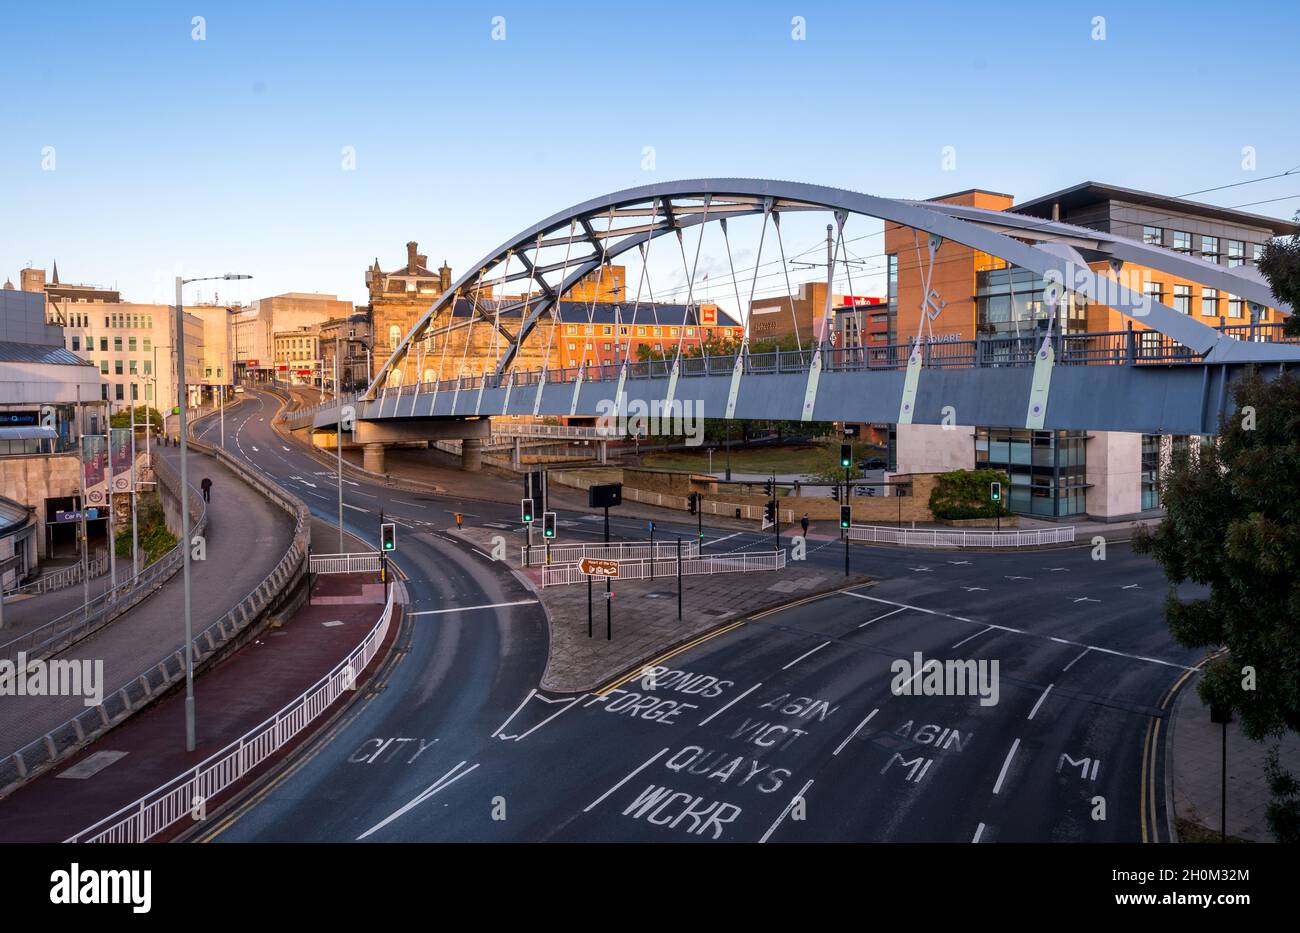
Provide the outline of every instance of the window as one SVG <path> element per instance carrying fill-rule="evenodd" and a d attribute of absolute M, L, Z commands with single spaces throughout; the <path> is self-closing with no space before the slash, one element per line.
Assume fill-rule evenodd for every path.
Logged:
<path fill-rule="evenodd" d="M 576 347 L 575 342 L 569 342 L 568 346 L 568 350 L 571 352 L 575 351 Z"/>
<path fill-rule="evenodd" d="M 152 375 L 152 362 L 149 358 L 143 361 L 143 373 L 146 375 Z"/>
<path fill-rule="evenodd" d="M 115 398 L 118 402 L 124 400 L 123 384 L 119 383 L 114 384 Z"/>
<path fill-rule="evenodd" d="M 642 326 L 637 326 L 637 336 L 642 337 L 646 336 L 646 327 Z"/>
<path fill-rule="evenodd" d="M 151 401 L 153 397 L 153 389 L 152 384 L 146 384 L 144 388 L 144 396 L 146 401 Z"/>
<path fill-rule="evenodd" d="M 602 331 L 603 335 L 608 336 L 612 334 L 612 326 L 604 326 Z"/>
<path fill-rule="evenodd" d="M 1213 317 L 1218 316 L 1218 294 L 1215 289 L 1202 287 L 1201 312 L 1202 316 Z"/>
<path fill-rule="evenodd" d="M 1230 294 L 1228 297 L 1228 311 L 1227 316 L 1230 318 L 1241 318 L 1243 315 L 1243 308 L 1244 304 L 1242 298 Z"/>
<path fill-rule="evenodd" d="M 1264 244 L 1251 244 L 1252 252 L 1252 262 L 1257 265 L 1262 258 L 1264 250 Z"/>
<path fill-rule="evenodd" d="M 123 362 L 120 358 L 114 361 L 113 367 L 114 369 L 114 374 L 119 376 L 124 374 L 123 366 Z"/>
<path fill-rule="evenodd" d="M 1208 261 L 1217 263 L 1219 259 L 1219 237 L 1201 236 L 1201 252 L 1202 258 Z"/>
<path fill-rule="evenodd" d="M 119 336 L 115 336 L 113 339 L 113 346 L 114 352 L 121 352 L 123 349 L 123 338 Z"/>
<path fill-rule="evenodd" d="M 137 352 L 137 338 L 133 336 L 128 339 L 128 348 L 129 352 Z"/>
<path fill-rule="evenodd" d="M 1244 265 L 1245 261 L 1245 243 L 1242 241 L 1229 239 L 1227 242 L 1228 267 L 1236 267 Z"/>
<path fill-rule="evenodd" d="M 670 329 L 670 337 L 678 337 L 680 332 L 680 328 L 674 327 Z"/>
<path fill-rule="evenodd" d="M 145 336 L 142 340 L 142 348 L 144 352 L 151 352 L 151 338 Z"/>
<path fill-rule="evenodd" d="M 108 386 L 105 382 L 105 384 L 101 384 L 101 396 L 102 400 L 106 401 L 109 399 L 108 390 Z M 94 420 L 92 415 L 92 425 L 94 424 Z"/>
<path fill-rule="evenodd" d="M 401 341 L 401 331 L 399 326 L 395 324 L 389 327 L 389 343 L 391 347 L 396 347 Z"/>
<path fill-rule="evenodd" d="M 75 335 L 71 336 L 71 350 L 75 352 L 80 350 L 80 337 Z"/>
<path fill-rule="evenodd" d="M 1171 249 L 1185 253 L 1190 253 L 1192 250 L 1192 236 L 1189 232 L 1179 231 L 1171 231 Z"/>
<path fill-rule="evenodd" d="M 1191 285 L 1177 284 L 1173 288 L 1173 308 L 1183 314 L 1190 315 L 1191 311 L 1192 293 Z"/>
<path fill-rule="evenodd" d="M 695 328 L 686 328 L 686 336 L 695 336 Z"/>
<path fill-rule="evenodd" d="M 585 335 L 594 335 L 594 327 L 591 325 L 585 325 Z"/>
<path fill-rule="evenodd" d="M 1155 282 L 1147 282 L 1145 285 L 1145 294 L 1150 301 L 1154 303 L 1163 303 L 1163 287 L 1161 283 Z"/>
<path fill-rule="evenodd" d="M 128 366 L 128 370 L 131 375 L 137 375 L 137 362 L 135 359 L 131 359 Z"/>
<path fill-rule="evenodd" d="M 1143 243 L 1153 245 L 1162 245 L 1164 232 L 1162 228 L 1151 226 L 1144 226 L 1142 231 Z"/>
<path fill-rule="evenodd" d="M 109 371 L 109 362 L 106 360 L 101 360 L 99 365 L 100 367 L 100 371 L 102 375 L 108 375 Z"/>
<path fill-rule="evenodd" d="M 108 338 L 104 337 L 100 337 L 100 349 L 103 353 L 108 351 Z"/>

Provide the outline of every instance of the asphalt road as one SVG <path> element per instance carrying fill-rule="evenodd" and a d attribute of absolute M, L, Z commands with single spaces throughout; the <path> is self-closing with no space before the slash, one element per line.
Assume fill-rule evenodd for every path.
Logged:
<path fill-rule="evenodd" d="M 530 594 L 505 568 L 443 533 L 455 511 L 516 528 L 518 506 L 416 494 L 345 480 L 345 525 L 365 540 L 376 538 L 379 508 L 401 524 L 397 562 L 408 578 L 412 624 L 398 664 L 328 735 L 254 799 L 200 836 L 221 841 L 1063 841 L 1135 841 L 1165 838 L 1161 763 L 1150 750 L 1163 696 L 1199 655 L 1173 644 L 1160 618 L 1167 587 L 1155 563 L 1115 544 L 1097 561 L 1091 548 L 998 554 L 951 554 L 854 547 L 854 561 L 881 581 L 876 585 L 807 602 L 725 631 L 671 657 L 652 683 L 635 679 L 598 695 L 556 696 L 536 691 L 547 654 L 546 622 Z M 269 427 L 276 399 L 258 392 L 226 421 L 226 447 L 273 475 L 325 518 L 336 516 L 336 485 L 322 465 L 281 440 Z M 997 664 L 996 695 L 896 693 L 894 662 L 928 659 L 984 661 L 986 678 Z M 710 551 L 768 548 L 771 535 L 705 528 Z M 589 516 L 560 513 L 562 541 L 601 533 Z M 810 544 L 809 561 L 833 569 L 843 561 L 839 541 Z M 645 523 L 615 519 L 614 534 L 642 538 Z M 663 534 L 695 532 L 688 523 L 659 522 Z"/>

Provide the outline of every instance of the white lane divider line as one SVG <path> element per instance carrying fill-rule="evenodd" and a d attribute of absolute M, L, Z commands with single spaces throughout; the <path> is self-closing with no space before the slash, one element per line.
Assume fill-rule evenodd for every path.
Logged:
<path fill-rule="evenodd" d="M 669 751 L 669 747 L 664 747 L 610 788 L 585 808 L 582 812 L 589 812 L 643 770 Z"/>
<path fill-rule="evenodd" d="M 801 800 L 814 782 L 811 778 L 789 802 L 775 821 L 762 836 L 759 841 L 760 844 L 765 843 L 776 830 L 793 808 L 797 801 Z"/>
<path fill-rule="evenodd" d="M 345 506 L 343 507 L 368 514 L 369 510 L 360 507 L 354 506 L 346 502 L 342 504 Z"/>
<path fill-rule="evenodd" d="M 800 661 L 808 657 L 831 643 L 831 641 L 827 640 L 783 666 L 782 670 L 786 670 L 792 667 Z"/>
<path fill-rule="evenodd" d="M 737 696 L 704 719 L 698 724 L 702 726 L 706 724 L 726 710 L 761 686 L 761 681 Z"/>
<path fill-rule="evenodd" d="M 1063 672 L 1068 670 L 1076 663 L 1092 650 L 1092 648 L 1088 647 L 1072 660 L 1063 668 Z"/>
<path fill-rule="evenodd" d="M 949 650 L 955 649 L 968 642 L 994 629 L 994 626 L 990 625 L 984 629 L 969 636 L 951 646 Z"/>
<path fill-rule="evenodd" d="M 971 841 L 973 843 L 979 843 L 985 829 L 985 824 L 981 822 L 978 825 L 974 835 Z"/>
<path fill-rule="evenodd" d="M 1016 738 L 1013 743 L 1004 762 L 992 792 L 995 796 L 999 793 L 1011 763 L 1020 743 L 1020 739 Z"/>
<path fill-rule="evenodd" d="M 426 789 L 401 808 L 357 837 L 357 841 L 361 841 L 406 813 L 423 802 L 474 770 L 480 765 L 476 763 L 462 772 L 456 773 L 467 762 L 461 761 Z"/>
<path fill-rule="evenodd" d="M 896 614 L 900 612 L 905 611 L 904 608 L 900 607 L 861 624 L 857 627 L 860 629 L 888 617 Z"/>
<path fill-rule="evenodd" d="M 1032 720 L 1052 689 L 1055 684 L 1050 683 L 1043 692 L 1028 715 L 1027 719 Z"/>
<path fill-rule="evenodd" d="M 875 708 L 869 713 L 839 745 L 833 752 L 833 756 L 837 756 L 847 745 L 878 712 L 880 708 Z"/>
<path fill-rule="evenodd" d="M 744 532 L 738 532 L 722 537 L 720 537 L 712 541 L 707 542 L 704 546 L 711 546 L 736 537 Z"/>
<path fill-rule="evenodd" d="M 422 616 L 500 608 L 536 604 L 539 600 L 533 599 L 465 607 L 459 607 L 435 610 L 425 610 L 407 613 L 411 616 Z"/>

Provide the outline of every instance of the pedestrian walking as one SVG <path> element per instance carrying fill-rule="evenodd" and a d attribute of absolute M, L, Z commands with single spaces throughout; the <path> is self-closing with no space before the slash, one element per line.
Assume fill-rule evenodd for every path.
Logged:
<path fill-rule="evenodd" d="M 806 538 L 810 524 L 808 514 L 804 513 L 801 519 L 801 525 L 804 537 Z"/>
<path fill-rule="evenodd" d="M 203 497 L 205 502 L 210 502 L 212 482 L 210 478 L 204 477 L 201 482 L 201 488 Z"/>

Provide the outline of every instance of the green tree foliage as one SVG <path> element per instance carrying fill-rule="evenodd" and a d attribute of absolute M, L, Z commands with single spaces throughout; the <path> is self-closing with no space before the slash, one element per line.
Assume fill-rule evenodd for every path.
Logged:
<path fill-rule="evenodd" d="M 1300 233 L 1287 239 L 1280 238 L 1267 242 L 1257 268 L 1269 282 L 1275 296 L 1295 308 L 1300 309 Z M 1300 316 L 1292 314 L 1284 322 L 1284 332 L 1291 336 L 1300 336 Z M 1300 223 L 1300 212 L 1295 219 Z"/>
<path fill-rule="evenodd" d="M 1171 591 L 1165 602 L 1165 621 L 1180 645 L 1225 651 L 1207 669 L 1198 691 L 1204 701 L 1233 710 L 1245 734 L 1255 740 L 1300 729 L 1300 382 L 1290 374 L 1267 381 L 1251 373 L 1233 388 L 1238 413 L 1222 425 L 1219 444 L 1206 443 L 1190 451 L 1176 451 L 1161 481 L 1161 498 L 1168 515 L 1154 531 L 1145 531 L 1133 541 L 1137 551 L 1155 556 L 1173 585 L 1188 581 L 1209 587 L 1208 596 L 1184 601 Z M 1295 794 L 1274 801 L 1279 814 L 1274 827 L 1300 823 Z"/>
<path fill-rule="evenodd" d="M 938 475 L 930 496 L 929 507 L 935 517 L 951 520 L 990 518 L 1009 514 L 1006 504 L 1006 497 L 1009 491 L 1009 480 L 1006 474 L 998 470 L 981 469 L 977 470 L 956 470 Z M 990 485 L 993 481 L 1002 483 L 1003 499 L 999 504 L 990 500 Z"/>
<path fill-rule="evenodd" d="M 168 530 L 162 507 L 156 495 L 141 495 L 137 505 L 137 531 L 141 550 L 144 555 L 144 566 L 151 564 L 176 545 L 178 539 Z M 129 560 L 131 552 L 131 531 L 129 521 L 117 532 L 115 542 L 116 556 Z"/>
<path fill-rule="evenodd" d="M 163 417 L 157 409 L 145 406 L 135 406 L 135 422 L 138 432 L 142 432 L 148 424 L 152 424 L 153 430 L 157 433 L 163 430 Z M 111 419 L 111 428 L 129 428 L 132 424 L 130 407 L 114 414 Z"/>

